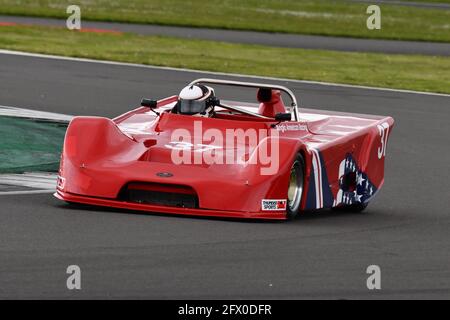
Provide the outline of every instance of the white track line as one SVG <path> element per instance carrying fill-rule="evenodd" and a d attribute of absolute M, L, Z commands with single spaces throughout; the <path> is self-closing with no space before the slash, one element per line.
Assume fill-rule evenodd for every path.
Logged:
<path fill-rule="evenodd" d="M 57 175 L 52 173 L 25 173 L 23 174 L 4 174 L 0 175 L 0 184 L 5 185 L 24 187 L 32 188 L 40 190 L 55 191 Z M 11 194 L 10 192 L 2 192 L 6 194 L 6 193 Z M 35 189 L 30 191 L 36 191 Z M 29 192 L 28 190 L 23 192 Z"/>
<path fill-rule="evenodd" d="M 55 190 L 48 190 L 42 189 L 44 190 L 40 190 L 22 191 L 16 191 L 4 192 L 0 192 L 0 196 L 7 195 L 18 195 L 37 194 L 50 194 L 55 193 Z"/>
<path fill-rule="evenodd" d="M 68 122 L 74 117 L 70 115 L 39 111 L 28 109 L 18 108 L 7 106 L 0 106 L 0 116 L 19 117 L 24 118 L 39 119 L 57 121 Z"/>
<path fill-rule="evenodd" d="M 425 95 L 448 97 L 450 97 L 450 94 L 437 93 L 417 91 L 401 89 L 397 89 L 377 87 L 343 84 L 324 82 L 304 80 L 299 80 L 282 78 L 259 76 L 241 74 L 206 71 L 195 70 L 191 69 L 167 67 L 156 66 L 112 61 L 98 60 L 83 58 L 66 57 L 62 56 L 42 54 L 24 52 L 0 49 L 0 54 L 23 56 L 41 58 L 81 62 L 104 64 L 121 66 L 145 68 L 152 69 L 174 71 L 196 73 L 222 76 L 243 77 L 254 79 L 261 79 L 275 81 L 283 81 L 297 83 L 339 87 L 383 91 Z"/>

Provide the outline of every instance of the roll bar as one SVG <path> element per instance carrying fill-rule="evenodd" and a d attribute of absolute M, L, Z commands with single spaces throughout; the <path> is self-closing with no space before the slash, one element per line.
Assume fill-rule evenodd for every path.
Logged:
<path fill-rule="evenodd" d="M 244 87 L 274 89 L 279 90 L 285 92 L 289 96 L 291 100 L 290 111 L 292 115 L 293 114 L 295 122 L 299 120 L 299 112 L 296 98 L 292 91 L 284 86 L 264 84 L 259 83 L 245 82 L 228 80 L 224 80 L 204 78 L 200 78 L 191 82 L 188 86 L 194 85 L 200 83 L 216 84 L 223 85 Z"/>

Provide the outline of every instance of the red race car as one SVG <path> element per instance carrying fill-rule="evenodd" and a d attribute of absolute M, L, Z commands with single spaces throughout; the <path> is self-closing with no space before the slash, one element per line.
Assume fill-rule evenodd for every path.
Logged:
<path fill-rule="evenodd" d="M 79 203 L 151 212 L 206 216 L 272 219 L 294 218 L 299 212 L 324 208 L 340 208 L 362 212 L 383 185 L 386 147 L 394 122 L 391 117 L 365 115 L 305 109 L 298 110 L 296 98 L 290 90 L 282 86 L 210 79 L 199 79 L 192 82 L 178 94 L 158 101 L 143 99 L 140 107 L 113 119 L 98 117 L 74 117 L 67 130 L 61 160 L 56 197 L 70 203 Z M 225 86 L 254 88 L 258 103 L 235 102 L 220 100 L 213 87 Z M 290 99 L 290 104 L 284 105 L 283 97 Z"/>

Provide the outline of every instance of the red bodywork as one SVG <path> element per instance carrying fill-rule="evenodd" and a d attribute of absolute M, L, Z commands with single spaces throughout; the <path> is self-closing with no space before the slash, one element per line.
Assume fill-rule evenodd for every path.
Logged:
<path fill-rule="evenodd" d="M 286 212 L 283 208 L 271 211 L 262 209 L 262 199 L 286 199 L 291 167 L 296 156 L 300 151 L 305 161 L 304 190 L 299 211 L 332 207 L 359 202 L 369 202 L 384 183 L 384 165 L 387 140 L 394 123 L 391 117 L 374 116 L 301 109 L 299 121 L 284 122 L 278 125 L 279 141 L 279 166 L 276 174 L 261 175 L 261 164 L 173 164 L 170 146 L 173 131 L 182 128 L 194 133 L 194 121 L 202 121 L 202 131 L 213 128 L 224 132 L 228 129 L 247 129 L 270 130 L 275 121 L 224 112 L 218 114 L 216 118 L 201 118 L 170 113 L 177 100 L 177 95 L 159 101 L 156 111 L 162 113 L 159 118 L 148 107 L 140 107 L 112 120 L 99 117 L 76 117 L 71 121 L 66 134 L 62 156 L 56 198 L 71 202 L 152 212 L 208 216 L 271 219 L 286 219 Z M 182 207 L 133 201 L 121 195 L 134 190 L 149 190 L 166 194 L 190 197 L 195 195 L 197 202 L 195 207 Z M 233 103 L 248 109 L 252 107 L 248 104 Z M 258 105 L 254 104 L 252 110 L 258 113 Z M 269 113 L 260 105 L 259 112 Z M 251 155 L 251 150 L 244 155 L 248 159 Z M 234 148 L 245 148 L 242 144 Z M 207 143 L 214 145 L 214 140 Z"/>

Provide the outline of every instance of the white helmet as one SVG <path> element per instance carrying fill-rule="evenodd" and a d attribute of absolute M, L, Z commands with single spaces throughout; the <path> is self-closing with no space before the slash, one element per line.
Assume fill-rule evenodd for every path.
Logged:
<path fill-rule="evenodd" d="M 178 113 L 187 115 L 191 115 L 208 117 L 212 116 L 214 110 L 214 106 L 216 102 L 214 91 L 212 88 L 202 85 L 193 85 L 186 87 L 180 92 L 179 96 L 178 109 Z"/>

